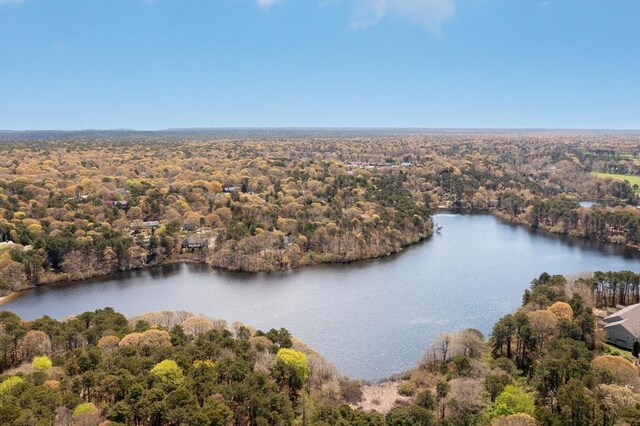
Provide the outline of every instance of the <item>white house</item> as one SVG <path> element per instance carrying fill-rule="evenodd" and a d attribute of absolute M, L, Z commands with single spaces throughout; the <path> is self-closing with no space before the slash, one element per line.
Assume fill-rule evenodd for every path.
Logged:
<path fill-rule="evenodd" d="M 628 306 L 604 318 L 601 323 L 606 333 L 608 342 L 623 348 L 632 349 L 633 344 L 636 340 L 640 340 L 640 303 Z"/>

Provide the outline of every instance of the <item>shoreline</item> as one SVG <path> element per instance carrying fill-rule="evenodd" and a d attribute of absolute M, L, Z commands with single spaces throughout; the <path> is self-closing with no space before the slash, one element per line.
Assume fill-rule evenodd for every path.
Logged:
<path fill-rule="evenodd" d="M 58 279 L 54 279 L 31 287 L 25 288 L 16 292 L 11 292 L 4 296 L 0 296 L 0 307 L 9 301 L 20 296 L 24 292 L 33 290 L 37 288 L 51 285 L 69 283 L 80 283 L 84 281 L 97 280 L 102 279 L 111 275 L 123 272 L 136 271 L 143 271 L 158 267 L 171 265 L 190 264 L 196 264 L 205 265 L 214 270 L 230 273 L 249 274 L 254 274 L 275 272 L 282 271 L 295 271 L 303 268 L 322 265 L 341 264 L 347 264 L 386 258 L 398 254 L 402 253 L 404 249 L 425 241 L 429 239 L 433 236 L 434 232 L 432 230 L 431 234 L 421 237 L 416 240 L 401 246 L 396 250 L 375 256 L 365 257 L 354 259 L 335 260 L 309 263 L 295 267 L 285 268 L 268 269 L 255 271 L 243 270 L 239 270 L 216 266 L 206 261 L 195 259 L 189 257 L 181 256 L 167 260 L 161 263 L 146 265 L 142 267 L 138 268 L 127 269 L 89 276 L 77 279 L 70 279 L 67 277 L 57 276 Z"/>
<path fill-rule="evenodd" d="M 0 307 L 9 301 L 17 297 L 22 293 L 40 287 L 60 283 L 72 283 L 104 278 L 116 273 L 131 271 L 144 271 L 152 268 L 176 264 L 197 264 L 206 265 L 214 270 L 232 273 L 253 274 L 283 271 L 293 271 L 312 266 L 338 264 L 347 264 L 386 258 L 401 253 L 406 249 L 431 238 L 436 232 L 435 226 L 431 234 L 421 237 L 416 240 L 400 246 L 397 250 L 375 256 L 365 257 L 354 259 L 333 260 L 308 263 L 294 267 L 258 270 L 254 271 L 228 268 L 223 266 L 216 266 L 209 262 L 192 258 L 196 256 L 181 255 L 161 263 L 146 265 L 140 268 L 134 268 L 93 275 L 77 279 L 71 279 L 59 275 L 54 279 L 16 292 L 12 292 L 0 297 Z M 640 251 L 640 247 L 632 244 L 620 244 L 607 241 L 602 241 L 579 236 L 556 232 L 540 227 L 534 228 L 521 221 L 510 219 L 495 209 L 480 210 L 476 209 L 435 209 L 433 215 L 441 213 L 489 215 L 501 222 L 508 225 L 521 227 L 530 232 L 542 232 L 551 236 L 574 239 L 578 241 L 586 241 Z"/>
<path fill-rule="evenodd" d="M 434 210 L 434 214 L 442 213 L 465 214 L 489 215 L 495 218 L 505 224 L 522 227 L 531 232 L 542 232 L 548 235 L 574 239 L 577 241 L 586 241 L 630 249 L 640 251 L 640 245 L 636 245 L 631 243 L 626 243 L 622 244 L 606 240 L 600 240 L 578 235 L 573 235 L 569 233 L 556 232 L 545 227 L 535 227 L 531 226 L 527 223 L 510 216 L 494 208 L 482 209 L 469 208 L 465 209 L 446 209 L 442 208 Z"/>
<path fill-rule="evenodd" d="M 573 235 L 570 233 L 556 232 L 546 227 L 534 227 L 525 222 L 519 220 L 515 217 L 505 214 L 493 208 L 486 213 L 494 217 L 502 222 L 510 225 L 523 227 L 533 232 L 542 232 L 546 234 L 558 236 L 562 238 L 569 238 L 583 241 L 587 241 L 596 243 L 637 250 L 640 251 L 640 245 L 636 245 L 629 243 L 622 244 L 607 240 L 600 240 L 578 235 Z"/>
<path fill-rule="evenodd" d="M 4 296 L 0 296 L 0 306 L 1 306 L 7 302 L 19 296 L 22 291 L 29 290 L 27 289 L 17 292 L 13 292 L 9 294 Z"/>

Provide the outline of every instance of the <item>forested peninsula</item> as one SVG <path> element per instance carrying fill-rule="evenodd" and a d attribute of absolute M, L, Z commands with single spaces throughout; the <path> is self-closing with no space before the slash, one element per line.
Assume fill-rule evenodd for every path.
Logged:
<path fill-rule="evenodd" d="M 433 235 L 432 213 L 438 210 L 487 212 L 509 222 L 561 234 L 638 247 L 640 243 L 639 185 L 631 183 L 640 171 L 638 164 L 640 138 L 637 133 L 571 132 L 447 132 L 303 130 L 277 131 L 193 131 L 151 132 L 114 131 L 60 132 L 0 132 L 0 296 L 54 281 L 78 279 L 175 262 L 203 262 L 226 270 L 254 272 L 296 268 L 323 262 L 344 262 L 385 256 Z M 581 207 L 578 200 L 596 200 L 598 205 Z"/>
<path fill-rule="evenodd" d="M 596 319 L 614 300 L 638 303 L 640 274 L 620 270 L 570 277 L 542 273 L 524 294 L 521 308 L 497 321 L 487 341 L 480 331 L 471 329 L 438 335 L 415 368 L 388 382 L 369 384 L 341 375 L 327 360 L 284 329 L 261 331 L 239 323 L 230 324 L 185 312 L 165 312 L 149 313 L 128 319 L 109 308 L 83 313 L 60 322 L 47 316 L 28 322 L 7 311 L 0 312 L 0 424 L 15 425 L 48 424 L 65 425 L 314 425 L 428 426 L 471 425 L 514 426 L 557 425 L 640 425 L 640 368 L 634 364 L 631 352 L 605 344 Z"/>

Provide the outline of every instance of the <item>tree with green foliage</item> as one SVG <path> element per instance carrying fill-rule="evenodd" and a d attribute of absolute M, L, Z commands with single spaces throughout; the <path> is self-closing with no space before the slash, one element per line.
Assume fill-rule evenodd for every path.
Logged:
<path fill-rule="evenodd" d="M 96 411 L 97 409 L 95 405 L 91 403 L 86 402 L 78 405 L 74 408 L 73 413 L 74 416 L 78 416 L 84 414 L 90 413 Z"/>
<path fill-rule="evenodd" d="M 497 396 L 502 393 L 506 386 L 512 384 L 513 380 L 509 374 L 489 374 L 484 378 L 485 382 L 485 388 L 489 395 L 491 402 L 494 402 Z"/>
<path fill-rule="evenodd" d="M 502 318 L 494 325 L 491 337 L 493 350 L 493 354 L 497 356 L 505 356 L 508 358 L 512 358 L 512 346 L 516 325 L 513 315 L 509 314 Z"/>
<path fill-rule="evenodd" d="M 212 396 L 207 399 L 200 412 L 203 426 L 227 426 L 233 417 L 233 413 L 229 407 L 224 402 L 220 397 Z"/>
<path fill-rule="evenodd" d="M 151 373 L 161 384 L 171 388 L 179 387 L 184 381 L 184 375 L 182 370 L 174 360 L 166 359 L 157 364 L 151 369 Z"/>
<path fill-rule="evenodd" d="M 266 334 L 266 337 L 270 339 L 274 344 L 274 351 L 278 351 L 281 348 L 291 348 L 292 344 L 291 335 L 289 331 L 283 328 L 278 330 L 274 329 L 269 330 Z"/>
<path fill-rule="evenodd" d="M 560 388 L 558 395 L 558 403 L 560 410 L 563 424 L 571 426 L 580 426 L 590 424 L 595 420 L 594 415 L 594 400 L 592 394 L 580 380 L 572 379 L 565 385 Z"/>
<path fill-rule="evenodd" d="M 13 424 L 20 416 L 22 412 L 21 407 L 17 403 L 13 402 L 5 402 L 0 403 L 0 424 L 7 425 Z"/>
<path fill-rule="evenodd" d="M 486 408 L 485 415 L 488 421 L 500 416 L 505 416 L 520 413 L 532 415 L 535 410 L 534 398 L 517 386 L 511 385 L 506 385 L 503 391 L 498 395 L 493 403 Z"/>
<path fill-rule="evenodd" d="M 12 376 L 0 382 L 0 396 L 4 395 L 8 393 L 15 387 L 23 383 L 24 379 L 22 377 L 18 376 Z"/>
<path fill-rule="evenodd" d="M 424 408 L 428 410 L 435 410 L 436 406 L 436 402 L 435 398 L 433 394 L 430 390 L 425 390 L 420 392 L 416 395 L 414 403 L 418 406 Z"/>
<path fill-rule="evenodd" d="M 450 391 L 451 387 L 449 383 L 445 381 L 441 381 L 436 384 L 436 401 L 439 407 L 440 417 L 442 420 L 445 416 L 446 402 L 446 398 Z"/>
<path fill-rule="evenodd" d="M 311 419 L 310 426 L 385 426 L 384 415 L 374 412 L 366 413 L 362 411 L 356 410 L 345 404 L 337 406 L 324 405 L 316 409 Z"/>
<path fill-rule="evenodd" d="M 388 412 L 385 418 L 386 426 L 427 426 L 435 424 L 433 412 L 424 408 L 414 405 L 405 407 L 397 407 Z"/>
<path fill-rule="evenodd" d="M 544 353 L 537 366 L 534 376 L 534 383 L 536 384 L 541 396 L 552 395 L 556 393 L 562 386 L 572 379 L 581 379 L 590 371 L 592 355 L 583 342 L 567 338 L 550 340 L 545 346 Z"/>
<path fill-rule="evenodd" d="M 73 424 L 80 426 L 91 426 L 96 425 L 100 423 L 100 410 L 92 403 L 86 402 L 78 405 L 74 408 L 73 413 Z"/>
<path fill-rule="evenodd" d="M 309 367 L 307 363 L 307 359 L 305 354 L 296 350 L 285 348 L 280 348 L 276 355 L 276 364 L 273 371 L 274 378 L 279 385 L 284 388 L 288 388 L 291 400 L 294 401 L 297 399 L 297 395 L 307 381 L 309 376 Z"/>

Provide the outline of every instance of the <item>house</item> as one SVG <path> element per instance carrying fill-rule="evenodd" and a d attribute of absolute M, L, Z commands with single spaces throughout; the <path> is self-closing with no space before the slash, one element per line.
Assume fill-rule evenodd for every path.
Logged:
<path fill-rule="evenodd" d="M 350 166 L 356 168 L 364 168 L 369 167 L 369 163 L 367 162 L 350 161 L 350 162 L 346 163 Z"/>
<path fill-rule="evenodd" d="M 103 204 L 110 206 L 114 206 L 114 205 L 118 207 L 125 208 L 127 207 L 128 203 L 126 200 L 107 200 L 103 202 L 105 203 Z"/>
<path fill-rule="evenodd" d="M 633 344 L 636 340 L 640 340 L 640 303 L 625 307 L 610 315 L 604 318 L 601 323 L 606 333 L 607 342 L 623 348 L 632 349 Z"/>
<path fill-rule="evenodd" d="M 132 231 L 137 232 L 143 231 L 146 230 L 150 230 L 151 232 L 160 226 L 159 221 L 148 221 L 144 222 L 137 220 L 139 221 L 134 221 L 131 223 L 131 227 Z"/>
<path fill-rule="evenodd" d="M 183 247 L 190 249 L 201 248 L 206 246 L 208 240 L 206 236 L 201 234 L 194 234 L 189 236 L 183 240 Z"/>

